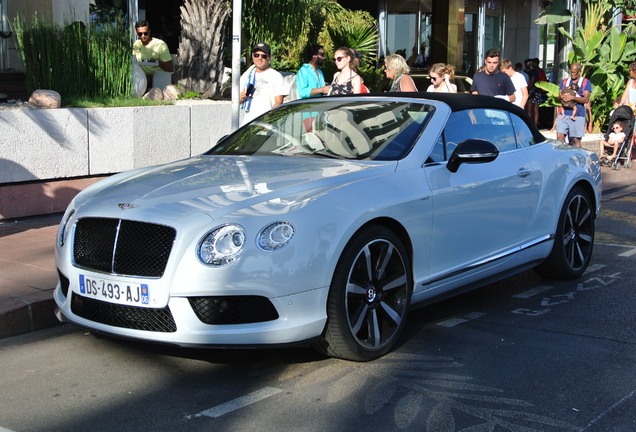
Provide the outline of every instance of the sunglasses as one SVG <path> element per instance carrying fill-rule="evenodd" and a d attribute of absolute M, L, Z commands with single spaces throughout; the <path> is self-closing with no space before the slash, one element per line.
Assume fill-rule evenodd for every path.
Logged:
<path fill-rule="evenodd" d="M 430 80 L 432 81 L 436 81 L 441 77 L 436 77 L 430 76 Z"/>
<path fill-rule="evenodd" d="M 615 130 L 617 129 L 621 129 L 621 127 L 619 126 L 615 126 L 611 128 Z"/>
<path fill-rule="evenodd" d="M 334 60 L 335 62 L 339 62 L 343 60 L 346 56 L 341 56 L 339 57 L 335 57 Z"/>
<path fill-rule="evenodd" d="M 265 54 L 254 53 L 253 55 L 252 53 L 253 58 L 260 58 L 267 59 L 269 55 Z"/>
<path fill-rule="evenodd" d="M 316 53 L 315 55 L 320 57 L 323 58 L 325 57 L 324 53 Z"/>
<path fill-rule="evenodd" d="M 147 36 L 151 33 L 149 32 L 137 32 L 137 35 L 140 36 Z"/>

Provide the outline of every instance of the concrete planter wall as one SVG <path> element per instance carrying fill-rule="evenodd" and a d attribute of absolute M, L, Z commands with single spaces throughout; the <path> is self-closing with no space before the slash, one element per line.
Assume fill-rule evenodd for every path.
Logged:
<path fill-rule="evenodd" d="M 106 175 L 132 169 L 168 162 L 199 154 L 210 148 L 218 139 L 231 131 L 231 103 L 226 101 L 201 104 L 163 106 L 85 109 L 81 108 L 58 109 L 0 110 L 0 219 L 40 214 L 42 210 L 16 210 L 16 188 L 24 184 L 24 191 L 31 190 L 33 184 L 63 182 L 68 189 L 68 179 Z M 68 204 L 63 202 L 58 205 L 45 207 L 56 211 Z M 13 198 L 8 199 L 9 189 Z M 61 201 L 71 201 L 67 198 Z"/>
<path fill-rule="evenodd" d="M 47 110 L 0 110 L 0 184 L 38 180 L 44 180 L 106 174 L 167 162 L 199 154 L 207 149 L 221 137 L 230 132 L 231 114 L 229 101 L 201 105 L 185 105 L 88 109 L 78 108 Z"/>

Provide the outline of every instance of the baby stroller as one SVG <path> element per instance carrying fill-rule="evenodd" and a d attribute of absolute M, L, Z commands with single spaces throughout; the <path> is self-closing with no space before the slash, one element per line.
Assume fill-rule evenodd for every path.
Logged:
<path fill-rule="evenodd" d="M 611 166 L 613 170 L 621 170 L 621 160 L 624 167 L 631 168 L 632 164 L 631 155 L 633 143 L 634 119 L 634 110 L 629 106 L 625 105 L 621 105 L 614 110 L 610 119 L 608 128 L 604 136 L 605 141 L 609 140 L 609 135 L 612 131 L 612 125 L 617 121 L 621 121 L 624 125 L 625 140 L 620 144 L 616 156 L 613 160 L 603 159 L 603 164 Z"/>

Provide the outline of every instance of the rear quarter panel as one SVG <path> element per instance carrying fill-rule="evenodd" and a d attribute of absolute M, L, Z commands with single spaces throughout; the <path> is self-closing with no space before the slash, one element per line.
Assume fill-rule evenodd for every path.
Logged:
<path fill-rule="evenodd" d="M 537 200 L 538 204 L 528 232 L 528 238 L 536 238 L 546 234 L 553 234 L 556 230 L 559 215 L 567 195 L 572 188 L 578 183 L 586 184 L 592 192 L 597 214 L 600 209 L 601 189 L 601 179 L 600 166 L 595 154 L 577 147 L 570 146 L 555 140 L 548 140 L 528 148 L 528 154 L 532 167 L 540 186 L 537 190 L 540 195 Z"/>

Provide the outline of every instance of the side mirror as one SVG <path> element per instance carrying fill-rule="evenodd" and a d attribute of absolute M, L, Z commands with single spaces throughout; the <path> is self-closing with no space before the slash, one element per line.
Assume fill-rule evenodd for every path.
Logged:
<path fill-rule="evenodd" d="M 456 172 L 461 164 L 466 163 L 483 163 L 490 162 L 496 159 L 499 153 L 499 151 L 495 145 L 488 141 L 479 139 L 467 139 L 459 144 L 452 153 L 447 164 L 447 169 L 451 172 Z"/>

